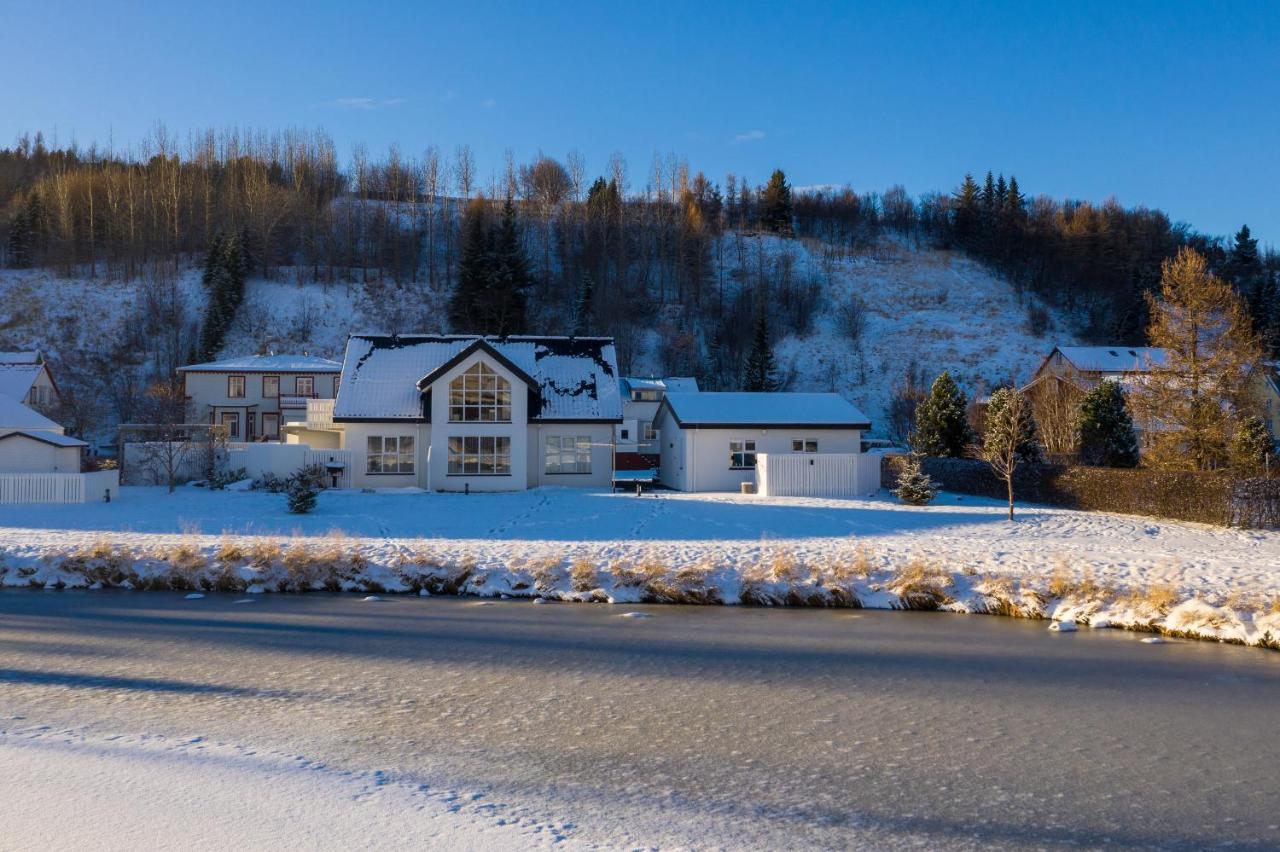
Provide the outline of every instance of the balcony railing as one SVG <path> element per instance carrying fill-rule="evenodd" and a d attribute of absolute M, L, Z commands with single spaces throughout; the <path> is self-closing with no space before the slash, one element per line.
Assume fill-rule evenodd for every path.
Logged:
<path fill-rule="evenodd" d="M 309 402 L 315 399 L 314 395 L 308 395 L 290 394 L 286 395 L 282 394 L 279 398 L 279 406 L 282 410 L 288 408 L 292 408 L 301 409 L 306 408 Z"/>
<path fill-rule="evenodd" d="M 306 399 L 306 424 L 309 429 L 333 429 L 333 421 L 334 399 Z"/>

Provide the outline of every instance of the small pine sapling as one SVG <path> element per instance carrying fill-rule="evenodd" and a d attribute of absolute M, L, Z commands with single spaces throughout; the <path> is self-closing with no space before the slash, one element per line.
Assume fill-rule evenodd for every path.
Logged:
<path fill-rule="evenodd" d="M 899 477 L 897 487 L 893 492 L 901 501 L 910 505 L 920 506 L 928 504 L 937 496 L 938 490 L 937 485 L 923 469 L 920 455 L 914 453 L 909 456 Z"/>

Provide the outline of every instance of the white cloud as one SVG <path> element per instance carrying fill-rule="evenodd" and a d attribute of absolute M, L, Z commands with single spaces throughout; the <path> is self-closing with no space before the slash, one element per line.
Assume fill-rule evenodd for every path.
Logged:
<path fill-rule="evenodd" d="M 763 139 L 767 136 L 764 131 L 757 129 L 754 129 L 735 135 L 732 140 L 734 145 L 749 142 L 758 141 Z"/>
<path fill-rule="evenodd" d="M 328 105 L 339 108 L 346 109 L 369 110 L 398 106 L 404 103 L 404 98 L 377 99 L 369 97 L 347 97 L 334 99 Z"/>

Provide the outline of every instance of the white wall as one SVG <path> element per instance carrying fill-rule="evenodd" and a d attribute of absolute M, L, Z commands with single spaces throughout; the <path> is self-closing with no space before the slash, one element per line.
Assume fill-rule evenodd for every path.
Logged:
<path fill-rule="evenodd" d="M 611 484 L 613 460 L 612 455 L 613 425 L 600 423 L 540 424 L 535 423 L 528 426 L 528 486 L 589 487 L 607 487 Z M 546 472 L 546 438 L 562 436 L 587 437 L 591 442 L 591 471 L 585 474 L 550 474 Z"/>
<path fill-rule="evenodd" d="M 528 385 L 505 367 L 482 352 L 476 352 L 439 377 L 431 389 L 431 413 L 432 437 L 436 444 L 431 453 L 430 466 L 430 488 L 439 491 L 461 491 L 468 487 L 474 491 L 502 491 L 523 490 L 529 487 L 528 430 Z M 512 410 L 510 423 L 449 423 L 449 385 L 452 380 L 481 360 L 511 384 Z M 448 438 L 468 436 L 505 436 L 511 439 L 511 475 L 452 475 L 448 474 Z"/>
<path fill-rule="evenodd" d="M 31 473 L 40 472 L 79 473 L 81 452 L 79 447 L 57 447 L 20 435 L 16 434 L 0 441 L 0 472 L 14 472 Z"/>
<path fill-rule="evenodd" d="M 253 413 L 255 420 L 255 436 L 262 437 L 261 414 L 266 413 L 280 413 L 279 397 L 262 397 L 263 376 L 278 376 L 281 396 L 295 395 L 297 377 L 312 377 L 316 398 L 333 399 L 336 373 L 187 372 L 183 374 L 193 422 L 208 422 L 211 410 L 217 413 L 216 422 L 220 424 L 222 411 L 239 414 L 238 436 L 233 440 L 246 440 L 246 408 Z M 245 395 L 242 399 L 227 397 L 229 375 L 241 375 L 245 377 Z"/>
<path fill-rule="evenodd" d="M 687 491 L 739 491 L 742 483 L 755 481 L 755 469 L 731 469 L 730 464 L 730 440 L 755 440 L 756 453 L 791 454 L 793 439 L 817 440 L 819 453 L 860 453 L 861 431 L 854 429 L 806 429 L 802 427 L 761 429 L 679 429 L 664 409 L 662 424 L 662 459 L 661 482 L 669 487 Z"/>
<path fill-rule="evenodd" d="M 377 488 L 428 487 L 427 460 L 431 432 L 428 424 L 409 422 L 381 422 L 377 423 L 346 423 L 344 433 L 344 448 L 352 451 L 352 483 L 354 488 Z M 389 437 L 413 437 L 415 457 L 414 472 L 408 474 L 368 473 L 368 440 L 370 436 Z"/>

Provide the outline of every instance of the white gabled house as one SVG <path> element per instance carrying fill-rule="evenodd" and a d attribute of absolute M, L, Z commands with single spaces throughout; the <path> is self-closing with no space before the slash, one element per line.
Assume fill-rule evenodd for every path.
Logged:
<path fill-rule="evenodd" d="M 0 394 L 39 411 L 50 413 L 56 412 L 61 400 L 57 386 L 41 353 L 37 351 L 19 351 L 15 352 L 0 352 Z"/>
<path fill-rule="evenodd" d="M 617 447 L 617 464 L 620 469 L 633 469 L 656 468 L 659 450 L 658 435 L 654 421 L 665 393 L 695 393 L 699 391 L 696 379 L 691 377 L 622 377 L 619 382 L 622 405 L 622 422 L 614 428 Z"/>
<path fill-rule="evenodd" d="M 352 484 L 358 488 L 415 486 L 438 491 L 511 491 L 544 485 L 607 486 L 611 482 L 614 427 L 623 420 L 613 339 L 519 336 L 500 338 L 459 335 L 356 335 L 348 338 L 336 400 L 330 412 L 313 405 L 306 422 L 285 428 L 288 442 L 348 450 L 351 454 Z"/>
<path fill-rule="evenodd" d="M 813 455 L 845 456 L 861 454 L 861 435 L 871 427 L 866 417 L 851 404 L 835 393 L 670 392 L 665 395 L 654 420 L 660 436 L 660 481 L 667 487 L 683 491 L 738 491 L 743 483 L 757 482 L 757 455 Z"/>
<path fill-rule="evenodd" d="M 191 410 L 192 421 L 224 426 L 231 442 L 279 441 L 285 424 L 305 421 L 310 400 L 334 400 L 341 366 L 338 362 L 305 354 L 299 355 L 253 355 L 179 367 Z"/>
<path fill-rule="evenodd" d="M 87 446 L 86 442 L 66 435 L 63 427 L 38 412 L 6 395 L 0 393 L 0 473 L 80 473 L 82 451 Z"/>

